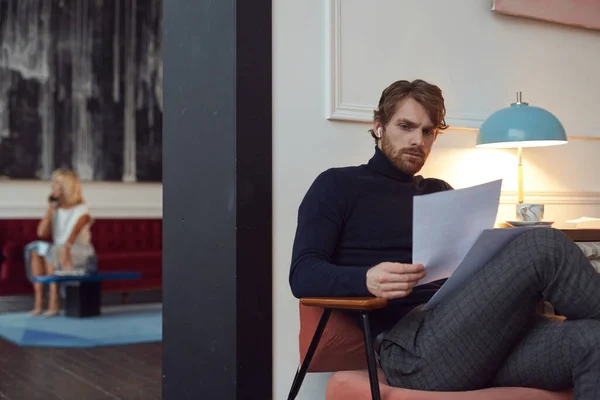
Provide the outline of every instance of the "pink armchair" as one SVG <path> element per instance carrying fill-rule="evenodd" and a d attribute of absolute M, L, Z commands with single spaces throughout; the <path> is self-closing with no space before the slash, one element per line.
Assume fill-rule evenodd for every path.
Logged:
<path fill-rule="evenodd" d="M 369 312 L 386 307 L 388 300 L 376 298 L 305 298 L 300 300 L 300 323 L 299 348 L 302 361 L 297 372 L 287 400 L 295 400 L 307 372 L 334 372 L 328 384 L 325 400 L 477 400 L 481 399 L 492 400 L 508 399 L 515 400 L 572 400 L 572 391 L 555 392 L 526 388 L 493 388 L 464 392 L 430 392 L 391 387 L 386 382 L 382 372 L 377 367 L 369 329 Z M 362 322 L 362 331 L 344 315 L 337 311 L 343 309 L 360 313 Z"/>

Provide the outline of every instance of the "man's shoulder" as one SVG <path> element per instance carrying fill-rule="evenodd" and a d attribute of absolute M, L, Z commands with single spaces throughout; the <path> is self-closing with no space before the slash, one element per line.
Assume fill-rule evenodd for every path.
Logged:
<path fill-rule="evenodd" d="M 450 184 L 443 180 L 438 178 L 421 178 L 420 186 L 424 187 L 427 191 L 434 192 L 448 190 L 453 190 L 453 188 Z"/>
<path fill-rule="evenodd" d="M 325 170 L 318 174 L 311 185 L 309 192 L 314 194 L 319 193 L 328 194 L 335 193 L 337 197 L 343 196 L 346 191 L 354 185 L 350 184 L 358 177 L 364 174 L 364 165 L 362 166 L 334 167 Z"/>
<path fill-rule="evenodd" d="M 356 178 L 364 173 L 365 165 L 360 165 L 358 166 L 333 167 L 326 170 L 320 173 L 317 177 L 315 181 L 322 181 L 330 183 L 334 181 L 342 181 L 348 179 Z"/>

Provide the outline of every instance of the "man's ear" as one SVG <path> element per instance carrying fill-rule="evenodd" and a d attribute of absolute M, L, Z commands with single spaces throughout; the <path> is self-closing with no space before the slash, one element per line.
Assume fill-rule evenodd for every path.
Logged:
<path fill-rule="evenodd" d="M 379 121 L 375 121 L 373 127 L 373 131 L 376 137 L 381 138 L 380 130 L 383 131 L 383 126 Z"/>

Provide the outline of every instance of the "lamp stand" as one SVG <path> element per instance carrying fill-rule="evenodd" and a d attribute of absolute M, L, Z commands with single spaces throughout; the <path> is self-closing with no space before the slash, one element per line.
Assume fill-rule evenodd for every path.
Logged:
<path fill-rule="evenodd" d="M 524 222 L 528 222 L 536 224 L 543 224 L 544 210 L 544 204 L 530 204 L 524 205 L 523 174 L 522 147 L 518 147 L 518 203 L 516 206 L 517 219 Z M 550 225 L 553 223 L 546 223 L 546 225 Z"/>
<path fill-rule="evenodd" d="M 523 182 L 523 173 L 522 152 L 522 147 L 518 147 L 518 201 L 519 205 L 524 203 Z"/>

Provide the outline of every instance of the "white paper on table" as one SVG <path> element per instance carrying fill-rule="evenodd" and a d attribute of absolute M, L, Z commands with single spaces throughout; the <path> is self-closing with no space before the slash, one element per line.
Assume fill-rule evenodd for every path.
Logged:
<path fill-rule="evenodd" d="M 527 229 L 547 229 L 547 227 L 531 227 L 526 227 L 499 229 L 485 229 L 479 236 L 464 258 L 442 286 L 432 297 L 426 305 L 425 309 L 432 308 L 481 268 L 505 246 L 517 236 Z"/>
<path fill-rule="evenodd" d="M 428 274 L 417 284 L 420 285 L 441 279 L 448 278 L 456 269 L 484 230 L 493 228 L 498 210 L 502 180 L 498 180 L 464 189 L 451 190 L 420 196 L 415 196 L 413 206 L 413 264 L 423 264 Z"/>
<path fill-rule="evenodd" d="M 600 229 L 600 218 L 590 217 L 585 217 L 585 216 L 578 219 L 565 221 L 567 222 L 576 224 L 575 227 L 581 229 Z"/>
<path fill-rule="evenodd" d="M 565 221 L 568 223 L 576 223 L 595 222 L 599 222 L 600 220 L 600 218 L 590 217 L 585 217 L 585 216 L 578 219 L 571 220 Z"/>

